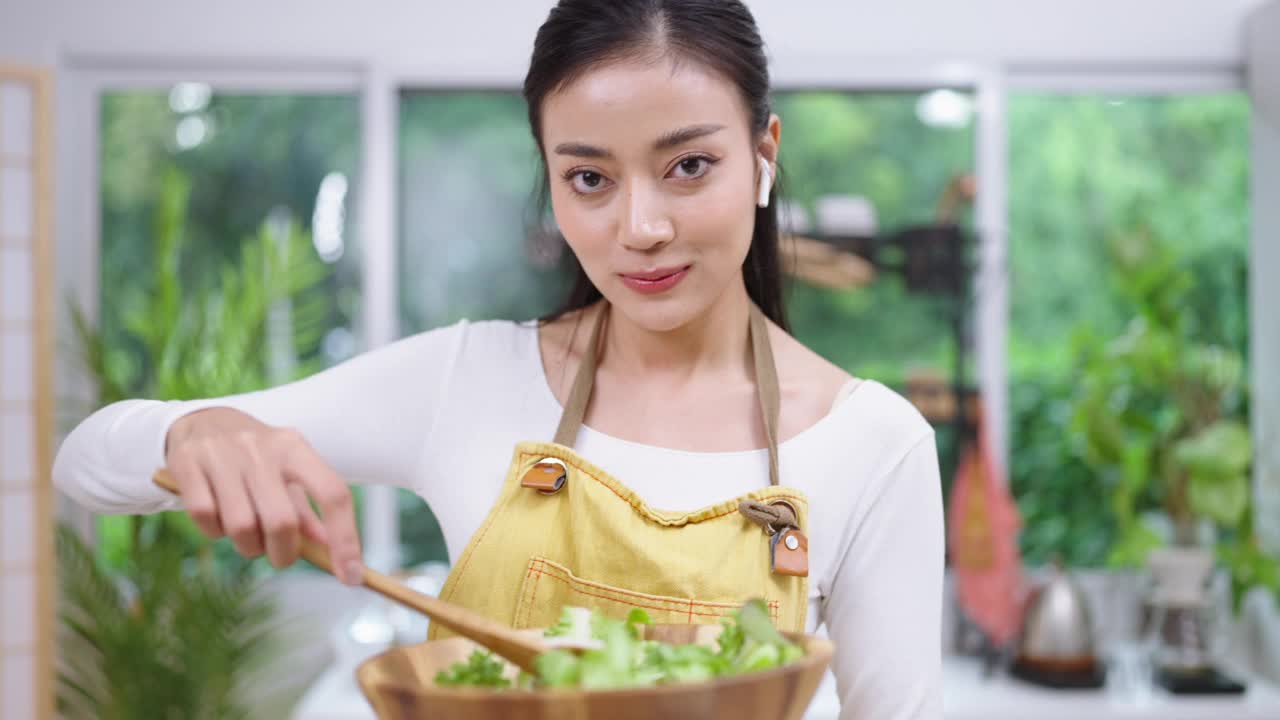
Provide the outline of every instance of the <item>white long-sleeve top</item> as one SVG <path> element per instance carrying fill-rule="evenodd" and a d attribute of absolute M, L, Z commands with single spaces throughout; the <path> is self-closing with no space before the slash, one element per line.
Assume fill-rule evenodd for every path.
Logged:
<path fill-rule="evenodd" d="M 56 486 L 87 508 L 101 513 L 147 513 L 179 508 L 178 500 L 152 485 L 150 475 L 163 464 L 167 430 L 178 417 L 207 406 L 232 406 L 269 424 L 297 429 L 329 464 L 352 483 L 387 483 L 417 492 L 438 516 L 451 559 L 459 555 L 496 500 L 515 442 L 552 438 L 562 410 L 544 375 L 535 324 L 504 321 L 462 322 L 402 339 L 297 382 L 249 394 L 186 402 L 128 400 L 102 408 L 78 425 L 60 447 L 53 469 Z M 810 597 L 808 632 L 824 624 L 837 649 L 833 667 L 844 720 L 903 720 L 941 717 L 941 616 L 944 549 L 941 492 L 933 430 L 910 403 L 884 385 L 869 380 L 838 399 L 826 417 L 779 446 L 781 483 L 803 490 L 809 498 Z M 638 444 L 583 427 L 575 449 L 633 489 L 653 507 L 690 511 L 769 485 L 767 450 L 701 453 Z"/>

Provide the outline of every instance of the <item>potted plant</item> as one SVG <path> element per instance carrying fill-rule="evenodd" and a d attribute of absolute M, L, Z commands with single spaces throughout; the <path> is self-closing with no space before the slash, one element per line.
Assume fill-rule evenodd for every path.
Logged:
<path fill-rule="evenodd" d="M 58 687 L 60 713 L 67 718 L 236 718 L 250 715 L 246 690 L 255 671 L 271 658 L 274 606 L 260 591 L 261 565 L 244 561 L 223 543 L 208 542 L 184 514 L 100 517 L 98 553 L 65 526 L 58 532 L 61 660 Z M 100 406 L 125 398 L 186 399 L 251 391 L 282 379 L 271 376 L 272 348 L 286 348 L 295 376 L 314 371 L 314 361 L 293 362 L 293 354 L 311 355 L 322 337 L 329 300 L 319 284 L 330 273 L 311 248 L 310 238 L 291 221 L 263 223 L 257 235 L 243 242 L 237 262 L 210 273 L 184 266 L 184 255 L 190 251 L 185 225 L 191 185 L 186 176 L 171 168 L 160 187 L 153 238 L 154 271 L 135 286 L 115 288 L 116 300 L 104 310 L 125 338 L 110 336 L 72 307 L 81 358 L 96 384 Z M 289 303 L 288 323 L 277 323 L 283 303 Z"/>
<path fill-rule="evenodd" d="M 1216 565 L 1230 577 L 1233 607 L 1237 610 L 1247 590 L 1261 585 L 1280 595 L 1280 576 L 1276 559 L 1262 550 L 1254 531 L 1250 473 L 1253 451 L 1248 424 L 1248 395 L 1244 349 L 1220 333 L 1213 312 L 1219 302 L 1193 302 L 1199 283 L 1196 275 L 1231 258 L 1221 253 L 1180 260 L 1148 232 L 1139 231 L 1116 238 L 1111 252 L 1119 288 L 1133 306 L 1133 315 L 1122 333 L 1106 340 L 1083 332 L 1077 339 L 1081 363 L 1073 411 L 1073 429 L 1083 445 L 1085 459 L 1109 488 L 1108 504 L 1117 524 L 1117 537 L 1107 561 L 1117 567 L 1150 566 L 1158 585 L 1180 597 L 1198 590 Z"/>

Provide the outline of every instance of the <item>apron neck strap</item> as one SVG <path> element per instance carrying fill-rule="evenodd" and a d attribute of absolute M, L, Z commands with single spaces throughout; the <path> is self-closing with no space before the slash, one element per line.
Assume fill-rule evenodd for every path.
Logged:
<path fill-rule="evenodd" d="M 769 476 L 771 485 L 779 485 L 778 442 L 778 427 L 780 408 L 780 391 L 776 366 L 769 341 L 766 317 L 753 301 L 750 307 L 749 335 L 759 398 L 769 451 Z M 597 315 L 588 344 L 578 370 L 554 438 L 555 443 L 572 448 L 583 423 L 593 387 L 603 334 L 610 308 L 606 300 Z"/>
<path fill-rule="evenodd" d="M 755 302 L 750 302 L 750 313 L 749 331 L 757 389 L 769 451 L 769 472 L 770 484 L 775 486 L 780 484 L 779 473 L 778 430 L 780 411 L 780 390 L 777 370 L 769 339 L 766 318 Z"/>
<path fill-rule="evenodd" d="M 572 448 L 583 422 L 593 386 L 598 359 L 598 354 L 609 309 L 608 301 L 603 301 L 593 326 L 591 336 L 578 369 L 554 438 L 554 443 Z"/>

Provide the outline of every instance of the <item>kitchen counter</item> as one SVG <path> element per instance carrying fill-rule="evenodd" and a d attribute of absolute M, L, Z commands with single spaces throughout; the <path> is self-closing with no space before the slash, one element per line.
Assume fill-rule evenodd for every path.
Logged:
<path fill-rule="evenodd" d="M 1244 695 L 1194 696 L 1176 696 L 1148 683 L 1127 683 L 1111 674 L 1107 688 L 1085 690 L 1060 690 L 1036 686 L 1004 674 L 997 674 L 989 678 L 983 676 L 980 663 L 970 659 L 953 658 L 946 661 L 944 715 L 949 720 L 1111 720 L 1280 720 L 1280 689 L 1257 679 L 1248 679 L 1248 689 Z"/>

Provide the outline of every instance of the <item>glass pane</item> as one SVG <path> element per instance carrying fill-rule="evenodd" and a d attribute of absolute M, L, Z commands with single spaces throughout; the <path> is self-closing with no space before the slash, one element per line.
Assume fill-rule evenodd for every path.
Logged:
<path fill-rule="evenodd" d="M 1172 97 L 1016 95 L 1009 102 L 1009 156 L 1011 279 L 1010 373 L 1012 413 L 1011 478 L 1024 516 L 1023 549 L 1031 562 L 1042 562 L 1055 552 L 1073 564 L 1102 564 L 1120 543 L 1117 509 L 1125 471 L 1090 461 L 1089 429 L 1101 427 L 1100 417 L 1086 404 L 1090 387 L 1129 367 L 1123 355 L 1092 368 L 1083 361 L 1091 353 L 1123 351 L 1115 339 L 1130 332 L 1132 346 L 1154 354 L 1158 337 L 1170 337 L 1166 359 L 1175 364 L 1190 356 L 1196 344 L 1212 345 L 1242 360 L 1247 354 L 1247 302 L 1249 106 L 1242 93 Z M 1187 426 L 1171 420 L 1167 435 L 1116 429 L 1112 432 L 1131 449 L 1154 440 L 1156 447 L 1131 459 L 1130 484 L 1145 489 L 1130 502 L 1138 510 L 1160 506 L 1149 479 L 1159 471 L 1141 464 L 1155 462 Z M 1188 377 L 1152 392 L 1142 413 L 1156 422 L 1196 380 Z M 1160 375 L 1153 365 L 1116 387 L 1110 414 L 1123 420 L 1122 409 L 1144 393 L 1143 384 Z M 1240 398 L 1212 398 L 1213 413 L 1246 419 Z"/>
<path fill-rule="evenodd" d="M 565 294 L 566 280 L 559 266 L 559 245 L 544 249 L 527 237 L 531 218 L 536 216 L 532 194 L 538 174 L 536 148 L 528 129 L 524 101 L 518 94 L 505 92 L 415 92 L 402 95 L 400 119 L 401 161 L 401 322 L 406 334 L 469 318 L 526 319 L 552 311 Z"/>
<path fill-rule="evenodd" d="M 284 382 L 347 358 L 356 351 L 354 323 L 359 311 L 359 254 L 347 212 L 355 180 L 359 143 L 359 105 L 354 95 L 229 95 L 199 83 L 182 83 L 166 91 L 117 91 L 101 96 L 100 198 L 102 227 L 100 325 L 103 354 L 93 365 L 103 404 L 126 396 L 177 399 L 246 391 Z M 124 526 L 104 528 L 104 538 L 129 538 Z M 102 543 L 108 555 L 121 551 L 109 541 Z M 128 523 L 128 518 L 105 518 L 104 523 Z"/>
<path fill-rule="evenodd" d="M 560 266 L 559 244 L 544 248 L 531 241 L 527 229 L 536 215 L 532 193 L 538 173 L 536 147 L 528 129 L 524 101 L 517 93 L 474 91 L 405 92 L 400 99 L 400 318 L 402 333 L 409 334 L 470 318 L 526 320 L 552 311 L 565 294 L 568 281 Z M 448 560 L 437 521 L 420 497 L 404 491 L 400 494 L 402 558 L 406 564 Z"/>
<path fill-rule="evenodd" d="M 493 92 L 413 92 L 401 96 L 401 322 L 406 334 L 468 317 L 526 318 L 552 309 L 566 286 L 556 255 L 526 239 L 537 166 L 536 148 L 528 131 L 525 106 L 518 94 Z M 776 107 L 784 122 L 782 191 L 812 216 L 824 195 L 858 194 L 871 202 L 883 232 L 932 222 L 939 198 L 950 180 L 972 168 L 973 137 L 969 96 L 944 90 L 927 94 L 798 92 L 779 94 Z M 793 282 L 788 294 L 790 317 L 797 336 L 826 357 L 855 373 L 899 386 L 907 379 L 905 369 L 920 368 L 949 377 L 954 360 L 951 302 L 909 292 L 902 279 L 890 273 L 861 290 L 825 290 Z M 445 557 L 434 519 L 416 497 L 401 497 L 406 557 L 416 561 Z"/>
<path fill-rule="evenodd" d="M 798 233 L 838 240 L 847 235 L 871 235 L 882 241 L 895 233 L 934 223 L 940 200 L 951 181 L 972 172 L 974 139 L 971 97 L 963 92 L 940 90 L 927 93 L 859 93 L 804 91 L 781 93 L 775 107 L 782 120 L 781 178 L 783 198 L 799 210 Z M 877 380 L 901 390 L 912 376 L 934 378 L 950 384 L 972 380 L 972 364 L 966 360 L 963 379 L 955 378 L 956 354 L 962 343 L 968 311 L 960 295 L 914 292 L 900 273 L 882 266 L 871 283 L 851 289 L 826 289 L 798 280 L 789 283 L 788 312 L 796 338 L 856 376 Z M 936 418 L 943 477 L 948 484 L 954 464 L 954 425 L 945 417 Z M 869 209 L 858 224 L 823 208 L 835 196 Z M 876 255 L 882 263 L 902 262 L 889 251 Z"/>
<path fill-rule="evenodd" d="M 884 235 L 914 225 L 932 223 L 943 191 L 954 177 L 973 171 L 973 134 L 969 96 L 943 90 L 961 106 L 955 118 L 938 118 L 924 110 L 934 95 L 901 93 L 863 94 L 806 91 L 780 94 L 776 109 L 783 121 L 781 160 L 785 198 L 803 208 L 816 232 L 824 232 L 818 206 L 822 196 L 843 195 L 859 196 L 868 200 L 876 218 L 869 229 Z M 851 372 L 895 385 L 904 382 L 904 369 L 917 364 L 949 370 L 953 350 L 945 306 L 939 299 L 909 293 L 898 275 L 886 272 L 865 288 L 848 291 L 821 290 L 796 282 L 789 297 L 790 317 L 799 338 Z"/>

